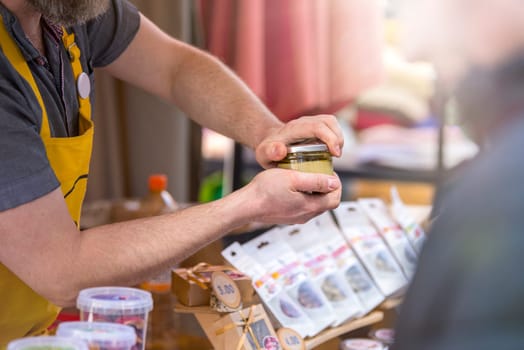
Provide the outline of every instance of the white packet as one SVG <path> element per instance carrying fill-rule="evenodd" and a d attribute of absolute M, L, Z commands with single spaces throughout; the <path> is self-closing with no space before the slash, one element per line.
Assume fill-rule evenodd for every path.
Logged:
<path fill-rule="evenodd" d="M 313 322 L 313 332 L 309 335 L 313 336 L 330 325 L 335 321 L 335 316 L 334 311 L 324 295 L 318 287 L 309 278 L 306 269 L 300 262 L 296 254 L 288 244 L 281 240 L 278 233 L 281 228 L 275 228 L 244 244 L 243 247 L 247 253 L 255 258 L 277 282 L 287 293 L 297 303 Z"/>
<path fill-rule="evenodd" d="M 357 202 L 343 202 L 334 211 L 340 227 L 347 241 L 354 250 L 372 277 L 380 290 L 386 296 L 391 296 L 405 286 L 407 282 L 401 268 L 388 248 L 377 230 L 372 224 Z"/>
<path fill-rule="evenodd" d="M 336 264 L 339 271 L 341 271 L 360 301 L 362 308 L 362 314 L 366 314 L 385 300 L 384 296 L 379 290 L 374 282 L 353 251 L 349 246 L 341 232 L 334 221 L 330 213 L 327 212 L 313 219 L 320 223 L 321 230 L 319 233 L 318 244 L 322 244 L 327 250 Z"/>
<path fill-rule="evenodd" d="M 317 226 L 320 222 L 312 220 L 307 223 L 302 225 L 295 225 L 283 227 L 280 231 L 282 239 L 288 243 L 296 253 L 301 262 L 306 268 L 311 279 L 321 290 L 333 308 L 336 312 L 333 326 L 337 326 L 349 319 L 361 315 L 363 311 L 360 302 L 342 272 L 338 270 L 335 262 L 323 244 L 320 244 L 321 240 L 321 236 L 319 232 L 322 228 Z"/>
<path fill-rule="evenodd" d="M 299 305 L 289 297 L 282 287 L 265 271 L 263 267 L 254 260 L 251 256 L 247 254 L 239 243 L 235 242 L 222 251 L 222 255 L 233 267 L 249 276 L 252 280 L 252 285 L 259 296 L 278 323 L 283 327 L 291 328 L 304 337 L 312 333 L 313 329 L 313 321 L 304 313 Z"/>
<path fill-rule="evenodd" d="M 393 217 L 400 225 L 413 246 L 418 255 L 420 254 L 425 240 L 426 239 L 426 235 L 423 229 L 417 222 L 409 212 L 404 204 L 401 199 L 396 187 L 391 187 L 391 196 L 392 200 L 391 213 Z"/>
<path fill-rule="evenodd" d="M 381 199 L 375 198 L 358 199 L 358 202 L 376 227 L 383 238 L 390 248 L 403 270 L 407 278 L 410 279 L 415 272 L 417 264 L 417 255 L 413 247 L 409 241 L 405 233 L 398 223 L 392 218 L 385 203 Z"/>

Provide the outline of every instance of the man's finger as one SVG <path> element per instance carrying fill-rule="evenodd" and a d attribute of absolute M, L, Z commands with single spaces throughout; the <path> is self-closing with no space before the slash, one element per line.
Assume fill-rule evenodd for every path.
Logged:
<path fill-rule="evenodd" d="M 343 146 L 343 136 L 337 120 L 334 116 L 327 115 L 326 115 L 312 117 L 308 116 L 290 121 L 284 129 L 281 135 L 282 139 L 282 142 L 292 143 L 297 141 L 298 139 L 315 138 L 319 139 L 327 145 L 331 153 L 335 156 L 341 156 L 341 150 Z"/>
<path fill-rule="evenodd" d="M 341 184 L 339 178 L 336 176 L 327 175 L 323 174 L 316 174 L 299 172 L 295 172 L 294 177 L 294 186 L 296 191 L 303 192 L 328 193 L 336 190 L 340 188 Z"/>
<path fill-rule="evenodd" d="M 287 148 L 285 144 L 281 142 L 273 141 L 267 141 L 260 145 L 256 151 L 256 155 L 257 159 L 262 166 L 267 167 L 271 167 L 271 163 L 279 162 L 286 157 L 287 153 Z"/>

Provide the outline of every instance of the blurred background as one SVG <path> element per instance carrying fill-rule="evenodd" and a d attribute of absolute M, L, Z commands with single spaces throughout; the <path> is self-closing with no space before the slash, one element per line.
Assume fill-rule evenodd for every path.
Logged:
<path fill-rule="evenodd" d="M 412 204 L 430 204 L 436 186 L 450 170 L 476 153 L 477 148 L 454 122 L 453 105 L 438 93 L 439 80 L 431 64 L 424 62 L 408 62 L 402 53 L 399 35 L 402 29 L 398 21 L 398 3 L 392 0 L 131 0 L 141 11 L 169 34 L 214 54 L 239 75 L 281 120 L 288 121 L 299 116 L 326 113 L 337 115 L 345 135 L 344 156 L 335 160 L 335 169 L 344 182 L 344 200 L 366 196 L 378 196 L 388 200 L 390 184 L 395 184 L 406 202 Z M 91 203 L 144 196 L 147 192 L 147 179 L 151 173 L 165 173 L 169 179 L 168 189 L 178 203 L 189 203 L 213 200 L 244 184 L 260 170 L 251 151 L 218 134 L 194 124 L 179 110 L 148 94 L 97 72 L 97 99 L 95 117 L 97 129 L 86 207 L 88 212 Z"/>

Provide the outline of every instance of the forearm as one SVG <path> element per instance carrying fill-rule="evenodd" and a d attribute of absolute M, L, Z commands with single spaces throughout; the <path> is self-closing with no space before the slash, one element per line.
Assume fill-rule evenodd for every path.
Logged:
<path fill-rule="evenodd" d="M 103 69 L 112 75 L 144 89 L 177 105 L 192 119 L 204 126 L 219 132 L 253 148 L 257 146 L 272 128 L 280 126 L 281 122 L 272 114 L 241 80 L 215 58 L 204 52 L 172 38 L 159 30 L 153 23 L 141 15 L 140 30 L 129 46 L 120 57 Z"/>
<path fill-rule="evenodd" d="M 268 134 L 271 129 L 281 126 L 282 124 L 244 83 L 217 59 L 201 52 L 193 50 L 186 54 L 173 78 L 172 98 L 174 103 L 179 106 L 194 120 L 198 123 L 234 139 L 254 149 Z"/>
<path fill-rule="evenodd" d="M 105 285 L 111 284 L 124 285 L 134 285 L 147 279 L 160 271 L 170 267 L 183 260 L 205 245 L 209 244 L 249 220 L 245 216 L 235 215 L 232 198 L 228 197 L 214 202 L 189 208 L 165 215 L 135 220 L 94 228 L 81 233 L 77 251 L 74 255 L 77 262 L 77 267 L 71 270 L 82 270 L 92 275 L 84 275 L 77 277 L 78 289 L 94 284 Z M 112 261 L 113 265 L 109 268 L 105 261 Z"/>
<path fill-rule="evenodd" d="M 251 210 L 238 211 L 244 200 L 240 192 L 214 202 L 190 208 L 171 214 L 98 227 L 80 232 L 74 227 L 63 201 L 61 192 L 57 190 L 37 200 L 10 211 L 0 213 L 0 261 L 37 292 L 58 305 L 65 306 L 73 304 L 80 289 L 94 286 L 113 285 L 134 285 L 173 265 L 188 256 L 201 247 L 217 239 L 228 232 L 252 219 Z M 25 223 L 21 232 L 20 223 Z"/>

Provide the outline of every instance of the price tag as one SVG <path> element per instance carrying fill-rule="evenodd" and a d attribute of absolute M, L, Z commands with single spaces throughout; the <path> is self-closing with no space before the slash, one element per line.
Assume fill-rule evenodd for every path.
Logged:
<path fill-rule="evenodd" d="M 288 328 L 280 328 L 277 332 L 278 338 L 283 350 L 306 350 L 305 344 L 303 339 L 297 332 L 292 329 Z"/>
<path fill-rule="evenodd" d="M 215 271 L 211 276 L 211 283 L 212 289 L 218 299 L 226 306 L 232 309 L 235 309 L 239 307 L 241 303 L 241 295 L 238 287 L 234 281 L 225 273 L 221 271 Z"/>

